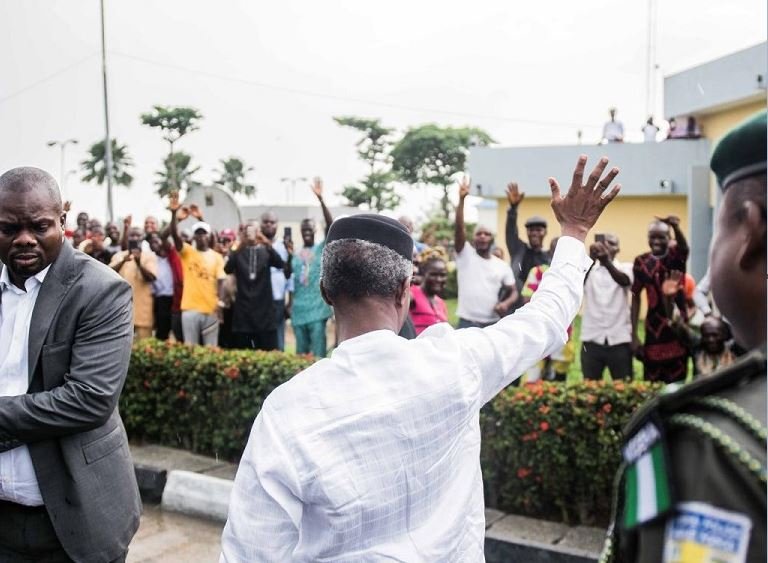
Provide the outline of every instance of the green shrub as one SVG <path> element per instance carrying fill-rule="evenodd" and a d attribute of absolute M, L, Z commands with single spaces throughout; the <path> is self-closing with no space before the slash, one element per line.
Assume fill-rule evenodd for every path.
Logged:
<path fill-rule="evenodd" d="M 187 449 L 195 452 L 233 460 L 239 459 L 248 437 L 252 423 L 260 409 L 264 398 L 275 388 L 312 363 L 312 358 L 274 352 L 231 350 L 188 346 L 149 339 L 135 342 L 126 383 L 120 400 L 120 411 L 130 438 Z"/>
<path fill-rule="evenodd" d="M 635 408 L 659 390 L 659 386 L 640 382 L 586 382 L 577 384 L 539 383 L 506 389 L 482 410 L 481 419 L 483 438 L 481 454 L 487 506 L 508 512 L 563 521 L 574 524 L 606 524 L 609 515 L 612 480 L 619 462 L 620 431 Z M 135 343 L 127 380 L 120 402 L 121 413 L 130 438 L 180 448 L 233 461 L 238 460 L 244 448 L 253 422 L 266 396 L 275 388 L 312 363 L 313 358 L 273 352 L 235 351 L 168 343 L 149 339 Z"/>
<path fill-rule="evenodd" d="M 508 387 L 484 408 L 481 414 L 483 437 L 481 456 L 487 505 L 507 512 L 563 521 L 572 524 L 608 524 L 613 479 L 620 460 L 621 431 L 635 409 L 660 390 L 660 385 L 641 382 L 604 382 L 586 381 L 571 385 L 559 383 L 541 382 L 520 387 Z"/>

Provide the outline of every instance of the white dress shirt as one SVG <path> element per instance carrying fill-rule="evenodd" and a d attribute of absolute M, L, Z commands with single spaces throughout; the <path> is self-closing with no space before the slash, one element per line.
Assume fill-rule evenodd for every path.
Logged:
<path fill-rule="evenodd" d="M 581 328 L 581 341 L 586 342 L 591 342 L 602 345 L 611 345 L 623 344 L 631 342 L 630 304 L 629 298 L 633 275 L 632 264 L 624 263 L 614 260 L 613 263 L 617 270 L 627 275 L 630 281 L 630 285 L 625 287 L 620 286 L 612 277 L 608 269 L 597 261 L 585 281 L 584 296 L 584 303 Z"/>
<path fill-rule="evenodd" d="M 570 237 L 561 237 L 550 268 L 530 303 L 491 327 L 455 330 L 445 323 L 431 326 L 415 340 L 406 340 L 387 330 L 374 331 L 342 342 L 328 359 L 321 360 L 276 389 L 267 399 L 254 424 L 235 479 L 227 523 L 223 532 L 221 561 L 482 561 L 485 529 L 480 452 L 479 408 L 537 361 L 559 348 L 568 340 L 566 330 L 578 310 L 582 296 L 583 276 L 590 264 L 582 243 Z"/>
<path fill-rule="evenodd" d="M 28 340 L 31 317 L 40 289 L 50 266 L 25 281 L 26 292 L 18 288 L 10 281 L 7 267 L 3 266 L 0 275 L 0 396 L 16 396 L 26 394 L 29 385 L 28 362 Z M 0 499 L 29 506 L 41 506 L 43 501 L 28 448 L 25 445 L 0 453 Z"/>

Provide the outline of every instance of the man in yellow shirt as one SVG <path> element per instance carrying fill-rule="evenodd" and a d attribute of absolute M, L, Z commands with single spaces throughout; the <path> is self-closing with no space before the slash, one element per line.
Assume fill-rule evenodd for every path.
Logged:
<path fill-rule="evenodd" d="M 218 342 L 222 286 L 225 277 L 223 256 L 210 248 L 211 225 L 199 220 L 192 228 L 195 247 L 182 241 L 178 227 L 178 221 L 188 217 L 188 211 L 184 208 L 180 208 L 177 201 L 172 201 L 171 208 L 172 217 L 171 224 L 171 234 L 176 248 L 179 252 L 183 268 L 184 286 L 181 304 L 181 317 L 184 342 L 192 345 L 201 344 L 215 346 Z"/>
<path fill-rule="evenodd" d="M 128 250 L 118 252 L 111 259 L 110 266 L 131 285 L 133 296 L 134 335 L 138 339 L 151 337 L 154 324 L 152 282 L 157 278 L 157 263 L 155 254 L 150 251 L 141 251 L 141 245 L 143 234 L 142 229 L 133 226 L 128 232 Z"/>

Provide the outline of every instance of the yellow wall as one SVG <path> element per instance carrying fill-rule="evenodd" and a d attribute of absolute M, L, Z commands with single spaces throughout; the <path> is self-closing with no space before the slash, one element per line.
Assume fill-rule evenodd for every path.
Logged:
<path fill-rule="evenodd" d="M 625 196 L 619 195 L 606 210 L 591 233 L 613 233 L 619 237 L 621 249 L 618 259 L 624 262 L 632 262 L 636 256 L 649 250 L 647 240 L 647 226 L 654 219 L 654 215 L 662 216 L 675 215 L 680 216 L 683 232 L 687 234 L 687 197 L 683 195 L 635 196 Z M 548 220 L 548 235 L 544 245 L 548 247 L 550 238 L 560 235 L 560 229 L 551 210 L 549 197 L 526 197 L 518 211 L 518 221 L 522 239 L 526 242 L 524 223 L 527 218 L 533 215 L 541 215 Z M 497 244 L 505 247 L 505 253 L 509 256 L 505 245 L 504 236 L 508 203 L 504 199 L 499 201 L 498 209 Z M 587 242 L 595 240 L 591 235 Z"/>
<path fill-rule="evenodd" d="M 755 101 L 746 103 L 738 106 L 720 110 L 710 114 L 696 115 L 703 134 L 710 142 L 713 151 L 719 139 L 732 128 L 752 115 L 766 108 L 766 103 L 765 99 Z M 716 192 L 718 188 L 714 174 L 710 174 L 710 207 L 715 207 L 716 197 Z"/>

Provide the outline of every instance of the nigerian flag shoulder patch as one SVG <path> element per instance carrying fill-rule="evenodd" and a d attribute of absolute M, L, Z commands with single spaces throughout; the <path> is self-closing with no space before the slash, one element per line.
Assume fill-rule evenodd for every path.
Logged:
<path fill-rule="evenodd" d="M 672 506 L 672 502 L 668 469 L 668 459 L 664 440 L 659 426 L 653 422 L 648 422 L 629 438 L 622 450 L 622 454 L 627 467 L 624 479 L 624 527 L 628 529 L 653 519 L 669 510 Z"/>

